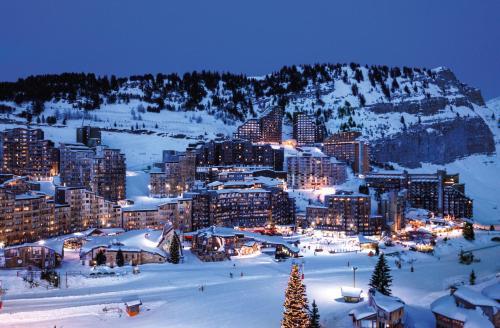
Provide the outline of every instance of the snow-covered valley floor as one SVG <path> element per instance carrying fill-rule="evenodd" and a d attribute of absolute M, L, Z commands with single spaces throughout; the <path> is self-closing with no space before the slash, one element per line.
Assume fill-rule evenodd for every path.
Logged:
<path fill-rule="evenodd" d="M 185 262 L 179 265 L 165 264 L 151 264 L 141 266 L 141 274 L 133 275 L 130 267 L 123 267 L 130 273 L 121 277 L 87 278 L 80 276 L 70 276 L 67 289 L 65 285 L 65 272 L 83 271 L 88 273 L 89 268 L 81 265 L 75 252 L 68 251 L 61 269 L 62 289 L 48 290 L 41 287 L 30 289 L 24 286 L 22 279 L 16 276 L 16 271 L 0 271 L 0 278 L 7 291 L 0 317 L 1 327 L 108 327 L 112 325 L 125 327 L 278 327 L 282 316 L 285 289 L 291 265 L 292 259 L 279 263 L 264 254 L 224 262 L 202 263 L 188 251 L 185 252 Z M 398 270 L 394 264 L 395 259 L 389 256 L 388 261 L 391 266 L 393 278 L 393 294 L 403 299 L 406 303 L 410 317 L 418 317 L 418 322 L 413 322 L 416 327 L 428 327 L 433 324 L 433 317 L 428 305 L 438 297 L 447 293 L 447 287 L 451 284 L 464 281 L 467 285 L 470 270 L 476 271 L 478 283 L 497 280 L 500 267 L 497 260 L 500 244 L 491 241 L 491 237 L 500 233 L 479 232 L 475 242 L 468 242 L 459 237 L 445 242 L 440 239 L 435 256 L 406 251 L 401 257 L 407 262 Z M 367 252 L 339 254 L 314 253 L 313 243 L 310 250 L 303 250 L 303 258 L 295 261 L 300 264 L 304 260 L 305 282 L 310 302 L 315 299 L 319 306 L 322 323 L 327 327 L 351 327 L 348 312 L 357 305 L 344 303 L 340 299 L 340 286 L 352 286 L 353 280 L 352 266 L 357 266 L 356 285 L 366 291 L 377 258 L 367 256 Z M 124 309 L 123 300 L 135 296 L 139 297 L 144 304 L 140 315 L 132 317 L 116 312 L 116 308 Z M 469 266 L 458 263 L 457 254 L 461 247 L 466 250 L 478 249 L 474 254 L 482 260 Z M 408 261 L 414 259 L 415 272 L 410 272 Z M 400 249 L 392 248 L 384 250 L 387 254 Z M 205 291 L 199 291 L 199 285 L 205 285 Z M 113 309 L 105 314 L 104 308 Z M 235 275 L 230 279 L 229 272 Z"/>

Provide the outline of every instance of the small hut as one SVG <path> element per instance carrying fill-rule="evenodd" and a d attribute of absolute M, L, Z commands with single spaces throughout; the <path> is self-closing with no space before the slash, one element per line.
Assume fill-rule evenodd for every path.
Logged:
<path fill-rule="evenodd" d="M 126 310 L 127 314 L 132 317 L 137 315 L 140 311 L 140 307 L 142 304 L 141 300 L 139 299 L 135 299 L 125 302 Z"/>
<path fill-rule="evenodd" d="M 360 288 L 348 287 L 341 287 L 341 293 L 343 298 L 345 302 L 350 303 L 358 303 L 361 299 L 361 295 L 362 291 Z"/>

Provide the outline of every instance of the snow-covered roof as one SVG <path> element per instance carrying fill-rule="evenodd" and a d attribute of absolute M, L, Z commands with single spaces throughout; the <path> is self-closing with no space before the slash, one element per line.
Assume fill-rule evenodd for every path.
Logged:
<path fill-rule="evenodd" d="M 204 235 L 208 237 L 214 236 L 223 237 L 232 237 L 236 235 L 242 235 L 246 238 L 253 239 L 253 240 L 270 244 L 283 246 L 287 248 L 291 251 L 295 253 L 299 253 L 299 248 L 294 245 L 287 242 L 283 237 L 279 236 L 269 236 L 261 234 L 243 230 L 237 230 L 232 228 L 212 226 L 212 227 L 201 229 L 197 231 L 194 235 Z"/>
<path fill-rule="evenodd" d="M 41 240 L 33 243 L 27 243 L 16 245 L 6 247 L 5 249 L 12 249 L 26 247 L 45 247 L 52 250 L 58 254 L 62 256 L 64 254 L 63 250 L 64 246 L 64 242 L 66 238 L 65 238 L 58 237 L 49 239 L 45 240 Z"/>
<path fill-rule="evenodd" d="M 377 306 L 387 312 L 393 312 L 399 309 L 400 308 L 404 307 L 404 302 L 400 299 L 396 297 L 392 296 L 388 296 L 376 291 L 373 291 L 372 297 Z"/>
<path fill-rule="evenodd" d="M 362 290 L 363 289 L 352 287 L 347 287 L 343 286 L 345 287 L 341 287 L 341 293 L 343 297 L 355 297 L 359 298 L 361 296 Z"/>
<path fill-rule="evenodd" d="M 482 294 L 492 299 L 496 300 L 500 300 L 500 282 L 496 282 L 496 283 L 486 287 L 482 290 Z"/>
<path fill-rule="evenodd" d="M 449 318 L 460 321 L 465 323 L 464 328 L 493 328 L 493 325 L 483 313 L 483 312 L 480 308 L 474 309 L 466 309 L 461 307 L 457 307 L 453 296 L 448 295 L 438 299 L 431 304 L 431 308 L 432 312 L 436 313 Z"/>
<path fill-rule="evenodd" d="M 112 250 L 118 250 L 120 247 L 123 250 L 137 251 L 138 250 L 156 254 L 166 257 L 167 255 L 165 251 L 158 247 L 162 237 L 162 230 L 143 229 L 141 230 L 131 230 L 118 235 L 106 236 L 95 236 L 89 237 L 87 242 L 81 247 L 81 254 L 85 254 L 98 247 L 104 247 L 109 248 Z"/>
<path fill-rule="evenodd" d="M 456 290 L 454 294 L 455 296 L 460 298 L 472 304 L 479 306 L 486 306 L 499 307 L 499 304 L 495 301 L 488 297 L 487 297 L 479 292 L 471 289 L 467 287 L 461 287 Z"/>
<path fill-rule="evenodd" d="M 137 299 L 133 300 L 132 300 L 125 302 L 125 305 L 128 307 L 137 306 L 142 305 L 142 304 L 141 300 Z"/>
<path fill-rule="evenodd" d="M 270 193 L 268 192 L 270 191 L 259 188 L 251 188 L 247 189 L 241 188 L 243 189 L 226 189 L 216 190 L 215 192 L 219 194 L 226 193 Z"/>
<path fill-rule="evenodd" d="M 376 313 L 372 307 L 366 304 L 362 305 L 353 309 L 349 312 L 349 315 L 353 315 L 356 320 L 361 320 L 371 316 L 375 315 Z"/>
<path fill-rule="evenodd" d="M 360 234 L 358 236 L 358 240 L 359 244 L 378 244 L 378 241 L 377 241 L 370 239 L 366 238 L 364 235 Z"/>

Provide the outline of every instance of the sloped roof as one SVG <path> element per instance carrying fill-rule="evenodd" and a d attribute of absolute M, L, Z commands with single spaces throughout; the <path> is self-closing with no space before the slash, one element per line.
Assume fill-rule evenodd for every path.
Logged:
<path fill-rule="evenodd" d="M 136 251 L 139 250 L 160 255 L 166 257 L 167 255 L 165 251 L 158 247 L 162 237 L 162 230 L 143 229 L 141 230 L 132 230 L 118 235 L 106 236 L 94 236 L 88 237 L 88 241 L 81 247 L 81 254 L 85 254 L 98 247 L 103 247 L 110 248 L 117 251 L 120 247 L 124 250 Z"/>
<path fill-rule="evenodd" d="M 483 313 L 480 308 L 476 309 L 468 309 L 457 307 L 453 296 L 448 295 L 438 299 L 431 304 L 431 308 L 432 312 L 436 313 L 449 318 L 460 321 L 465 323 L 463 328 L 493 328 L 493 325 Z"/>

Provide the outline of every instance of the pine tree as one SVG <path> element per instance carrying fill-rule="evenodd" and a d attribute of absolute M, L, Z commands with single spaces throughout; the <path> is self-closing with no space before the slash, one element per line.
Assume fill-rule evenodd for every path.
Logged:
<path fill-rule="evenodd" d="M 120 247 L 119 249 L 116 256 L 116 262 L 117 266 L 122 267 L 124 264 L 124 256 L 122 251 Z"/>
<path fill-rule="evenodd" d="M 381 254 L 376 265 L 370 281 L 369 285 L 375 289 L 379 292 L 385 295 L 391 295 L 391 291 L 390 287 L 392 283 L 392 278 L 390 274 L 390 268 L 386 262 L 384 254 Z"/>
<path fill-rule="evenodd" d="M 98 266 L 99 265 L 104 265 L 106 262 L 106 256 L 102 250 L 97 253 L 95 260 Z"/>
<path fill-rule="evenodd" d="M 281 324 L 281 328 L 307 328 L 310 324 L 305 286 L 302 281 L 299 270 L 297 265 L 293 265 L 291 271 L 287 288 L 285 294 L 284 312 Z"/>
<path fill-rule="evenodd" d="M 469 279 L 470 285 L 475 285 L 476 276 L 474 270 L 472 270 L 470 274 Z"/>
<path fill-rule="evenodd" d="M 174 264 L 178 264 L 180 260 L 180 246 L 179 241 L 177 235 L 174 234 L 170 247 L 170 262 Z"/>
<path fill-rule="evenodd" d="M 465 222 L 463 228 L 463 236 L 465 239 L 470 241 L 475 239 L 474 231 L 473 226 L 471 223 L 467 222 Z"/>
<path fill-rule="evenodd" d="M 312 304 L 312 308 L 310 316 L 310 321 L 309 328 L 320 328 L 320 324 L 319 323 L 320 317 L 318 308 L 315 302 L 315 300 L 313 300 Z"/>

